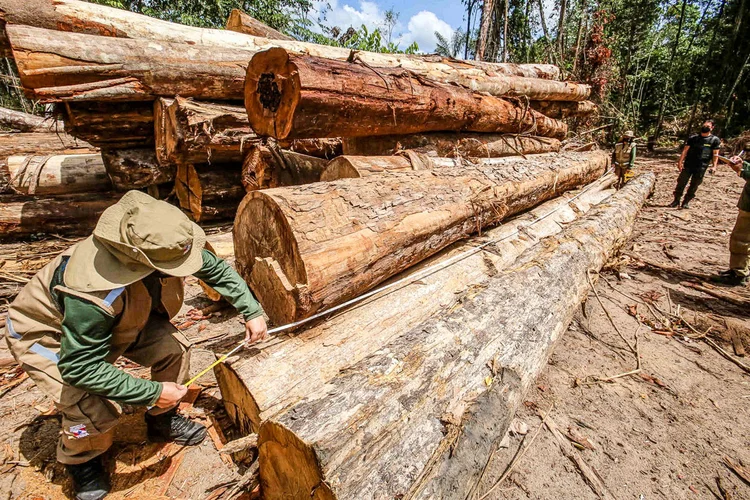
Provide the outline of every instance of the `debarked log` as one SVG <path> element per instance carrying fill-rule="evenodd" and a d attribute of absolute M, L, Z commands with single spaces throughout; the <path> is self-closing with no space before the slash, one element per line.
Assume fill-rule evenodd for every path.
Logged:
<path fill-rule="evenodd" d="M 238 269 L 256 294 L 273 322 L 282 324 L 308 316 L 357 295 L 462 238 L 600 176 L 608 166 L 608 154 L 598 153 L 572 153 L 517 160 L 512 168 L 477 165 L 393 173 L 385 175 L 253 192 L 247 195 L 237 213 L 234 228 L 235 249 Z"/>
<path fill-rule="evenodd" d="M 90 144 L 64 133 L 50 133 L 8 133 L 0 134 L 0 158 L 13 155 L 30 154 L 46 154 L 81 153 L 94 152 L 95 148 Z"/>
<path fill-rule="evenodd" d="M 459 86 L 433 81 L 402 69 L 373 68 L 356 62 L 344 62 L 290 53 L 279 47 L 255 54 L 248 66 L 245 84 L 245 104 L 251 126 L 259 135 L 277 138 L 350 137 L 403 134 L 437 131 L 465 131 L 503 133 L 531 133 L 546 137 L 563 138 L 568 130 L 564 123 L 547 117 L 518 102 L 474 92 Z"/>
<path fill-rule="evenodd" d="M 180 206 L 189 213 L 196 222 L 207 222 L 233 219 L 237 209 L 245 193 L 241 180 L 240 166 L 235 164 L 225 165 L 203 165 L 181 164 L 177 168 L 177 172 L 175 180 L 175 190 Z"/>
<path fill-rule="evenodd" d="M 570 102 L 566 102 L 550 100 L 548 101 L 530 101 L 530 107 L 551 118 L 560 119 L 564 119 L 589 116 L 598 112 L 598 107 L 592 101 Z"/>
<path fill-rule="evenodd" d="M 116 190 L 123 191 L 134 189 L 139 189 L 170 182 L 174 180 L 177 169 L 176 165 L 160 165 L 157 161 L 155 151 L 151 148 L 143 149 L 103 149 L 101 154 L 107 171 Z"/>
<path fill-rule="evenodd" d="M 102 212 L 120 199 L 121 194 L 109 193 L 99 193 L 95 194 L 82 194 L 47 197 L 31 198 L 20 196 L 3 195 L 0 199 L 0 240 L 8 240 L 28 237 L 35 234 L 50 234 L 68 236 L 81 236 L 89 234 L 95 226 Z"/>
<path fill-rule="evenodd" d="M 103 163 L 101 154 L 43 155 L 10 156 L 5 163 L 7 170 L 7 176 L 10 180 L 10 188 L 16 193 L 26 195 L 57 195 L 108 191 L 112 191 L 112 184 Z"/>
<path fill-rule="evenodd" d="M 280 40 L 294 41 L 294 38 L 284 34 L 266 25 L 242 11 L 238 9 L 232 9 L 228 18 L 226 25 L 227 30 L 254 36 Z"/>
<path fill-rule="evenodd" d="M 391 155 L 403 150 L 411 150 L 443 157 L 498 157 L 555 152 L 560 151 L 560 140 L 542 137 L 497 134 L 459 133 L 431 133 L 423 134 L 346 138 L 342 139 L 342 155 L 377 156 Z"/>
<path fill-rule="evenodd" d="M 329 162 L 324 159 L 277 148 L 278 147 L 253 146 L 243 161 L 242 174 L 242 183 L 247 192 L 256 190 L 287 186 L 296 186 L 320 181 L 322 172 L 326 169 Z"/>
<path fill-rule="evenodd" d="M 465 499 L 480 477 L 495 444 L 502 439 L 529 387 L 545 366 L 555 343 L 564 333 L 589 288 L 588 273 L 598 271 L 629 236 L 639 210 L 653 188 L 654 176 L 648 173 L 635 180 L 558 235 L 548 238 L 520 256 L 515 263 L 466 297 L 461 306 L 418 324 L 384 347 L 343 372 L 279 416 L 262 424 L 259 434 L 259 456 L 263 496 L 271 500 L 285 498 L 343 499 L 348 498 L 418 498 Z"/>
<path fill-rule="evenodd" d="M 339 373 L 385 345 L 417 324 L 444 310 L 450 310 L 461 303 L 469 290 L 478 288 L 489 278 L 512 263 L 519 254 L 543 238 L 560 232 L 565 224 L 571 222 L 610 195 L 614 177 L 610 174 L 578 191 L 572 191 L 542 204 L 523 214 L 487 231 L 482 238 L 457 243 L 393 278 L 404 281 L 406 285 L 397 287 L 300 333 L 279 338 L 252 354 L 239 357 L 218 366 L 216 371 L 225 407 L 232 418 L 245 432 L 257 430 L 262 421 L 272 417 L 314 392 Z M 456 261 L 457 256 L 476 248 L 477 244 L 489 240 L 496 242 L 482 251 Z M 271 383 L 279 379 L 285 380 L 285 384 Z M 424 271 L 436 267 L 434 273 Z M 450 260 L 453 264 L 442 268 Z"/>
<path fill-rule="evenodd" d="M 23 132 L 64 132 L 63 124 L 57 122 L 55 118 L 51 117 L 46 118 L 15 110 L 0 107 L 0 125 L 9 128 Z"/>

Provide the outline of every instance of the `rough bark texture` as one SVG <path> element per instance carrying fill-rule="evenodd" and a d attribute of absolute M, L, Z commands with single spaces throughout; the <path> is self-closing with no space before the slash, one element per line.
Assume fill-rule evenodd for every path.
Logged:
<path fill-rule="evenodd" d="M 603 173 L 608 163 L 608 155 L 601 153 L 572 153 L 535 159 L 519 160 L 510 168 L 481 165 L 397 173 L 289 188 L 280 188 L 250 193 L 239 207 L 234 227 L 234 237 L 237 266 L 275 323 L 282 324 L 305 317 L 355 296 L 451 244 L 487 226 L 592 180 Z"/>
<path fill-rule="evenodd" d="M 242 11 L 238 9 L 232 9 L 228 18 L 226 26 L 227 30 L 244 34 L 271 39 L 280 40 L 294 41 L 294 38 L 284 34 L 266 25 Z"/>
<path fill-rule="evenodd" d="M 154 124 L 153 107 L 151 103 L 137 103 L 133 102 L 123 103 L 99 102 L 89 103 L 67 103 L 60 105 L 63 111 L 63 118 L 67 132 L 101 148 L 136 148 L 152 145 L 154 141 Z"/>
<path fill-rule="evenodd" d="M 589 290 L 587 272 L 599 270 L 618 247 L 627 240 L 638 211 L 653 188 L 654 176 L 649 173 L 627 186 L 559 235 L 549 238 L 522 254 L 511 267 L 495 276 L 467 296 L 460 307 L 424 321 L 347 370 L 273 420 L 264 422 L 259 433 L 261 482 L 265 498 L 341 498 L 435 498 L 464 500 L 479 478 L 496 443 L 502 439 L 527 390 L 544 367 L 550 353 Z"/>
<path fill-rule="evenodd" d="M 46 118 L 19 111 L 4 108 L 0 108 L 0 126 L 5 127 L 23 132 L 64 132 L 63 124 L 59 123 L 53 118 Z"/>
<path fill-rule="evenodd" d="M 11 156 L 7 159 L 6 166 L 11 189 L 18 194 L 31 195 L 57 195 L 108 191 L 112 191 L 112 184 L 106 171 L 100 153 L 92 154 Z"/>
<path fill-rule="evenodd" d="M 331 159 L 344 153 L 343 152 L 342 138 L 317 138 L 315 139 L 299 139 L 286 142 L 282 141 L 280 145 L 294 152 L 309 156 L 326 159 Z"/>
<path fill-rule="evenodd" d="M 93 229 L 101 214 L 104 210 L 118 201 L 121 195 L 112 193 L 70 195 L 45 198 L 29 198 L 5 195 L 0 198 L 0 240 L 7 240 L 28 237 L 34 234 L 49 234 L 71 236 L 80 236 L 89 234 Z"/>
<path fill-rule="evenodd" d="M 342 155 L 377 156 L 391 155 L 402 150 L 414 150 L 418 152 L 436 155 L 442 157 L 497 157 L 556 152 L 560 150 L 560 141 L 549 138 L 525 136 L 490 134 L 450 133 L 421 134 L 348 138 L 343 139 Z"/>
<path fill-rule="evenodd" d="M 157 157 L 161 164 L 241 162 L 247 152 L 259 139 L 250 127 L 246 112 L 241 106 L 236 106 L 196 101 L 177 97 L 173 99 L 162 98 L 156 101 L 154 110 L 155 122 L 154 126 Z"/>
<path fill-rule="evenodd" d="M 148 187 L 173 181 L 178 167 L 171 165 L 165 166 L 159 165 L 153 149 L 124 149 L 110 150 L 104 149 L 102 155 L 105 167 L 116 190 L 123 191 Z"/>
<path fill-rule="evenodd" d="M 589 116 L 598 112 L 598 107 L 592 101 L 572 102 L 553 101 L 530 101 L 530 107 L 551 118 L 559 119 L 563 119 Z"/>
<path fill-rule="evenodd" d="M 232 417 L 246 431 L 256 431 L 261 422 L 277 414 L 323 386 L 329 380 L 422 321 L 444 310 L 450 310 L 463 300 L 468 289 L 482 283 L 512 262 L 521 253 L 544 237 L 560 232 L 564 225 L 612 193 L 607 188 L 614 182 L 611 174 L 589 186 L 583 194 L 572 192 L 544 203 L 524 214 L 488 231 L 483 236 L 499 242 L 483 252 L 478 252 L 449 266 L 422 277 L 423 269 L 443 263 L 475 247 L 477 242 L 458 243 L 399 275 L 397 279 L 419 278 L 419 283 L 392 289 L 373 300 L 361 304 L 299 334 L 283 336 L 259 352 L 232 360 L 216 368 L 225 406 Z M 273 384 L 273 378 L 286 380 L 284 384 Z M 574 202 L 569 201 L 575 194 L 582 194 Z"/>
<path fill-rule="evenodd" d="M 64 133 L 7 133 L 5 134 L 0 134 L 0 158 L 22 154 L 43 154 L 54 153 L 58 154 L 95 152 L 95 148 L 90 144 Z"/>
<path fill-rule="evenodd" d="M 534 133 L 538 135 L 561 138 L 565 136 L 568 127 L 563 123 L 546 117 L 524 105 L 504 99 L 472 92 L 462 87 L 427 80 L 402 69 L 373 69 L 361 64 L 291 54 L 282 49 L 276 48 L 256 54 L 248 67 L 245 85 L 245 104 L 252 129 L 260 135 L 274 137 L 278 139 L 316 137 L 354 137 L 454 130 L 482 132 Z"/>
<path fill-rule="evenodd" d="M 175 191 L 181 207 L 187 211 L 196 222 L 204 222 L 233 219 L 237 209 L 245 193 L 240 177 L 241 177 L 240 168 L 236 165 L 215 166 L 203 165 L 182 164 L 178 166 L 175 181 Z"/>
<path fill-rule="evenodd" d="M 247 192 L 258 190 L 278 187 L 302 185 L 320 181 L 322 173 L 328 164 L 327 160 L 281 149 L 263 146 L 254 146 L 244 159 L 242 171 L 242 182 Z"/>

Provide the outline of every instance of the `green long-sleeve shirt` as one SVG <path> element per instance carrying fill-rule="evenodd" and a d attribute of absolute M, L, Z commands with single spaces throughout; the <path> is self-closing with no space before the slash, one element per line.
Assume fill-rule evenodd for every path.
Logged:
<path fill-rule="evenodd" d="M 89 301 L 70 295 L 63 295 L 59 298 L 64 314 L 58 367 L 63 380 L 70 385 L 118 402 L 141 405 L 154 405 L 160 396 L 162 385 L 156 382 L 131 376 L 106 361 L 110 351 L 113 328 L 118 319 Z M 263 310 L 242 278 L 224 261 L 205 249 L 202 254 L 203 266 L 195 275 L 223 296 L 248 320 L 263 316 Z"/>
<path fill-rule="evenodd" d="M 746 180 L 746 183 L 744 187 L 739 201 L 737 206 L 741 210 L 750 212 L 750 162 L 743 162 L 743 166 L 739 174 L 742 178 Z"/>

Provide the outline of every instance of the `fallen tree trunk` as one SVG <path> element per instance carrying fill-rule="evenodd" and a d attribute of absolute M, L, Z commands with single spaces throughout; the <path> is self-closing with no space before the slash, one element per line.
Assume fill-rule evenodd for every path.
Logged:
<path fill-rule="evenodd" d="M 95 152 L 95 148 L 90 144 L 64 133 L 7 133 L 5 134 L 0 134 L 0 158 L 7 157 L 12 155 L 29 154 L 69 154 Z"/>
<path fill-rule="evenodd" d="M 112 184 L 106 171 L 100 153 L 92 154 L 11 156 L 6 161 L 7 175 L 10 180 L 10 188 L 18 194 L 29 195 L 55 195 L 111 191 Z"/>
<path fill-rule="evenodd" d="M 242 11 L 238 9 L 232 9 L 228 18 L 226 25 L 227 30 L 254 36 L 277 40 L 281 40 L 294 41 L 295 39 L 276 30 L 266 25 Z"/>
<path fill-rule="evenodd" d="M 342 154 L 361 156 L 383 156 L 392 155 L 403 150 L 412 150 L 441 157 L 473 157 L 486 158 L 546 153 L 560 151 L 560 140 L 541 137 L 491 134 L 449 133 L 423 134 L 346 138 L 342 139 Z"/>
<path fill-rule="evenodd" d="M 239 168 L 235 165 L 227 166 L 223 168 L 205 165 L 196 166 L 191 164 L 182 164 L 177 167 L 177 172 L 175 180 L 175 190 L 180 206 L 188 212 L 196 222 L 204 222 L 233 219 L 237 209 L 245 193 L 241 180 L 241 174 Z"/>
<path fill-rule="evenodd" d="M 69 134 L 80 138 L 98 147 L 114 149 L 140 148 L 154 144 L 154 124 L 153 107 L 151 103 L 133 103 L 90 102 L 92 103 L 66 103 L 62 105 L 64 122 Z"/>
<path fill-rule="evenodd" d="M 278 143 L 283 147 L 297 153 L 305 155 L 329 160 L 343 154 L 343 146 L 341 138 L 317 138 L 313 139 L 298 139 L 290 141 L 283 141 Z"/>
<path fill-rule="evenodd" d="M 551 118 L 559 119 L 563 119 L 579 117 L 585 117 L 594 114 L 598 112 L 598 107 L 592 101 L 570 102 L 565 102 L 550 100 L 546 101 L 530 101 L 530 107 Z"/>
<path fill-rule="evenodd" d="M 339 373 L 381 348 L 414 326 L 443 310 L 450 310 L 464 300 L 467 290 L 479 287 L 492 276 L 512 263 L 517 256 L 543 238 L 561 231 L 564 223 L 569 223 L 611 194 L 613 176 L 609 175 L 587 187 L 584 192 L 572 192 L 544 203 L 524 214 L 488 231 L 484 237 L 498 242 L 485 250 L 456 261 L 450 266 L 422 275 L 425 269 L 443 264 L 476 246 L 476 241 L 460 242 L 398 276 L 398 279 L 418 279 L 418 285 L 398 287 L 331 318 L 324 324 L 316 325 L 296 335 L 280 337 L 259 348 L 263 351 L 237 358 L 218 366 L 216 372 L 225 407 L 232 418 L 244 432 L 257 431 L 262 421 L 270 418 L 314 392 Z M 286 384 L 270 383 L 275 379 L 284 379 Z"/>
<path fill-rule="evenodd" d="M 101 152 L 105 168 L 111 178 L 114 188 L 118 191 L 124 191 L 149 187 L 174 181 L 177 167 L 173 165 L 161 165 L 157 162 L 155 153 L 153 149 L 105 149 Z"/>
<path fill-rule="evenodd" d="M 89 234 L 95 226 L 100 216 L 104 210 L 118 201 L 121 195 L 112 193 L 102 193 L 98 194 L 87 194 L 69 195 L 44 198 L 30 198 L 6 195 L 0 197 L 0 240 L 7 240 L 23 238 L 36 234 L 72 236 L 81 236 Z"/>
<path fill-rule="evenodd" d="M 327 160 L 276 148 L 261 146 L 254 146 L 244 159 L 242 171 L 242 183 L 247 192 L 264 189 L 287 186 L 293 186 L 313 183 L 321 180 L 321 174 L 328 164 Z"/>
<path fill-rule="evenodd" d="M 34 26 L 48 29 L 112 37 L 153 40 L 192 45 L 217 46 L 223 48 L 243 49 L 254 52 L 277 46 L 297 52 L 347 61 L 351 54 L 351 49 L 294 41 L 274 40 L 256 37 L 225 30 L 198 28 L 169 22 L 123 10 L 75 0 L 0 0 L 0 13 L 3 23 Z M 461 61 L 436 55 L 413 55 L 380 53 L 356 51 L 367 64 L 378 67 L 403 67 L 410 70 L 440 75 L 457 71 L 468 76 L 472 75 L 480 79 L 492 74 L 556 80 L 560 79 L 560 69 L 554 65 L 538 64 L 502 64 L 473 61 Z"/>
<path fill-rule="evenodd" d="M 64 128 L 62 124 L 57 122 L 54 118 L 46 118 L 23 112 L 0 107 L 0 125 L 22 132 L 63 132 Z"/>
<path fill-rule="evenodd" d="M 561 138 L 567 133 L 567 126 L 562 122 L 548 118 L 520 104 L 504 99 L 475 93 L 461 87 L 426 80 L 404 70 L 382 69 L 376 71 L 360 64 L 294 55 L 278 47 L 254 55 L 248 67 L 245 88 L 245 104 L 252 129 L 260 135 L 274 137 L 278 139 L 316 137 L 353 137 L 402 134 L 436 131 L 461 130 L 479 132 L 534 133 L 538 135 Z"/>
<path fill-rule="evenodd" d="M 355 296 L 451 244 L 503 219 L 596 178 L 604 172 L 608 163 L 608 155 L 601 153 L 572 153 L 518 161 L 514 168 L 498 168 L 480 165 L 394 173 L 389 175 L 251 192 L 243 201 L 235 219 L 234 236 L 237 267 L 258 297 L 272 321 L 282 324 L 306 317 Z"/>
<path fill-rule="evenodd" d="M 629 236 L 637 214 L 653 187 L 654 175 L 647 174 L 629 184 L 582 219 L 568 226 L 560 236 L 550 237 L 521 255 L 509 269 L 490 279 L 466 298 L 460 307 L 416 325 L 381 350 L 360 361 L 275 418 L 262 424 L 259 434 L 259 454 L 262 487 L 265 498 L 353 498 L 366 490 L 375 498 L 435 498 L 464 500 L 478 481 L 495 444 L 503 438 L 528 388 L 546 365 L 547 358 L 589 290 L 588 272 L 599 270 Z"/>

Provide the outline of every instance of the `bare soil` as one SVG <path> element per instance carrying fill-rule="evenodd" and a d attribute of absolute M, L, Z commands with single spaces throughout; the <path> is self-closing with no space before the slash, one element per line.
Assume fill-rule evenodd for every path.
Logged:
<path fill-rule="evenodd" d="M 724 464 L 725 456 L 750 471 L 750 377 L 678 322 L 663 324 L 685 310 L 710 312 L 743 321 L 750 328 L 747 310 L 681 285 L 688 277 L 641 266 L 637 257 L 710 274 L 724 269 L 728 260 L 727 247 L 742 183 L 726 166 L 706 178 L 689 210 L 668 209 L 677 174 L 674 154 L 661 154 L 639 160 L 639 169 L 657 172 L 657 192 L 641 213 L 631 241 L 623 251 L 634 257 L 619 257 L 595 284 L 599 299 L 592 293 L 559 345 L 516 417 L 527 434 L 511 434 L 488 463 L 473 499 L 484 497 L 519 454 L 506 479 L 485 497 L 495 499 L 594 499 L 603 488 L 607 496 L 619 499 L 750 498 L 750 486 Z M 248 462 L 234 463 L 221 458 L 212 439 L 197 448 L 184 449 L 146 443 L 141 409 L 125 407 L 113 448 L 106 457 L 114 476 L 113 500 L 164 497 L 190 499 L 221 498 L 232 485 L 246 477 Z M 70 496 L 69 479 L 53 458 L 60 423 L 49 402 L 28 379 L 5 391 L 20 379 L 14 366 L 0 368 L 0 498 L 56 499 Z M 194 374 L 241 338 L 242 326 L 230 309 L 207 320 L 191 322 L 187 310 L 209 304 L 194 281 L 189 283 L 186 305 L 176 322 L 197 345 L 192 358 Z M 207 423 L 212 414 L 228 440 L 238 437 L 225 416 L 212 373 L 198 381 L 206 388 L 188 414 Z M 220 255 L 231 255 L 231 240 L 226 233 L 210 237 Z M 546 413 L 548 423 L 560 429 L 559 440 L 540 422 Z M 147 371 L 124 362 L 123 368 L 145 377 Z M 0 247 L 0 255 L 15 255 L 19 246 Z M 641 372 L 620 376 L 639 367 L 634 351 L 636 336 Z M 8 356 L 2 342 L 0 360 Z M 721 347 L 731 354 L 731 346 L 722 342 Z M 727 493 L 720 493 L 717 478 Z M 735 358 L 748 365 L 747 358 Z"/>

